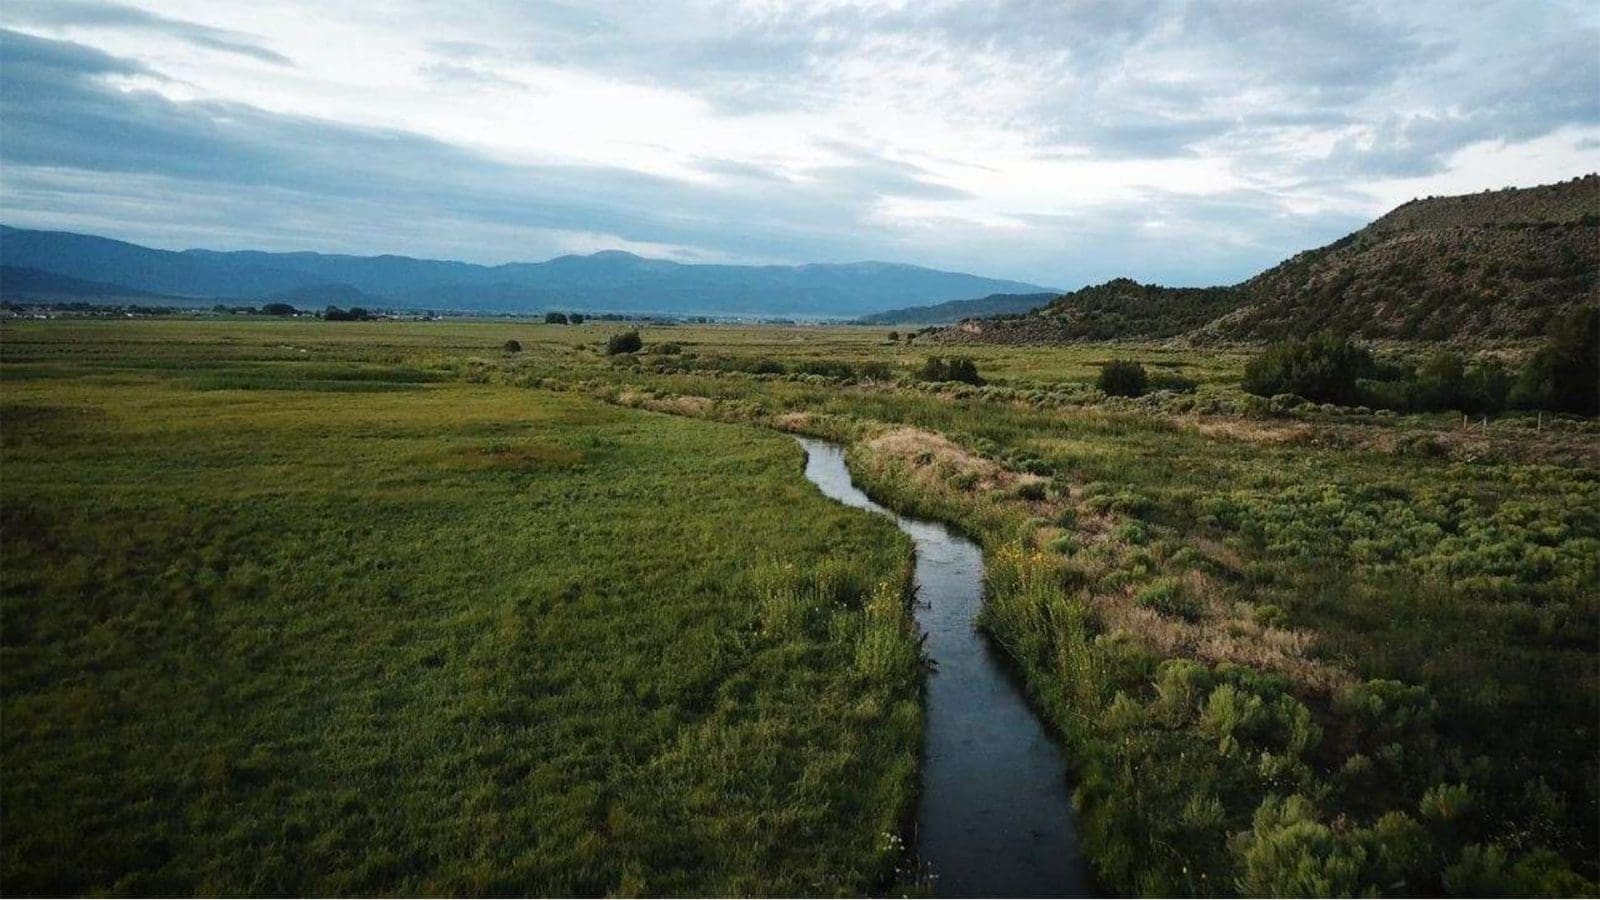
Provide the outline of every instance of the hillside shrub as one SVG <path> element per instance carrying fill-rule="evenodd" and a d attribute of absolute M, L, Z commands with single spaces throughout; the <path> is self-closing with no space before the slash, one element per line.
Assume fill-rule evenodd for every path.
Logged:
<path fill-rule="evenodd" d="M 546 324 L 557 324 L 564 325 L 569 324 L 569 320 L 567 316 L 560 312 L 547 312 L 545 319 Z"/>
<path fill-rule="evenodd" d="M 1115 396 L 1136 397 L 1142 395 L 1147 388 L 1148 378 L 1146 371 L 1140 362 L 1126 360 L 1112 360 L 1103 364 L 1096 385 L 1107 395 Z"/>

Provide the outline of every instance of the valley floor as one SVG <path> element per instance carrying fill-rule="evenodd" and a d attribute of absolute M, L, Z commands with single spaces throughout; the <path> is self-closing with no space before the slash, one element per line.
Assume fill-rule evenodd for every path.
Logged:
<path fill-rule="evenodd" d="M 1505 418 L 1463 430 L 1460 418 L 1253 405 L 1235 387 L 1246 354 L 1151 347 L 965 348 L 991 386 L 918 383 L 912 373 L 937 347 L 909 346 L 863 328 L 646 328 L 644 353 L 606 356 L 607 325 L 169 321 L 8 323 L 0 330 L 4 824 L 0 879 L 11 892 L 858 893 L 896 885 L 897 837 L 916 785 L 919 671 L 904 598 L 908 546 L 889 523 L 833 507 L 799 478 L 799 451 L 773 428 L 845 442 L 857 478 L 890 506 L 956 522 L 983 545 L 990 575 L 984 620 L 1069 752 L 1085 850 L 1108 889 L 1164 894 L 1594 893 L 1600 804 L 1600 474 L 1593 423 Z M 1129 356 L 1198 384 L 1193 394 L 1107 400 L 1087 385 L 1102 360 Z"/>

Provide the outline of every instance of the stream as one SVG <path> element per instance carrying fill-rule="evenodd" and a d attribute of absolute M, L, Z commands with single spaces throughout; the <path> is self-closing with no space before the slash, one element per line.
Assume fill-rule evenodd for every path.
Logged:
<path fill-rule="evenodd" d="M 799 437 L 807 455 L 805 474 L 826 496 L 847 505 L 889 516 L 915 542 L 916 621 L 926 636 L 925 651 L 934 664 L 926 685 L 922 779 L 915 838 L 918 860 L 933 874 L 933 896 L 1044 897 L 1089 896 L 1090 887 L 1076 841 L 1063 755 L 1034 714 L 998 654 L 974 623 L 982 602 L 984 567 L 979 546 L 941 523 L 900 516 L 872 501 L 852 481 L 841 447 L 824 441 Z"/>

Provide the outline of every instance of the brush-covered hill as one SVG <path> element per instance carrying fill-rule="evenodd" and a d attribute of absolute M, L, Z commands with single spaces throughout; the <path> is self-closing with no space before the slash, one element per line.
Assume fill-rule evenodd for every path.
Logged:
<path fill-rule="evenodd" d="M 1600 176 L 1592 174 L 1557 184 L 1410 201 L 1356 232 L 1322 248 L 1304 252 L 1238 285 L 1213 288 L 1170 288 L 1120 279 L 1072 292 L 1027 315 L 967 321 L 937 333 L 941 340 L 1027 343 L 1079 340 L 1188 338 L 1199 341 L 1265 340 L 1329 329 L 1367 338 L 1409 340 L 1504 340 L 1540 335 L 1551 320 L 1577 307 L 1595 304 L 1600 260 Z"/>
<path fill-rule="evenodd" d="M 1025 313 L 1044 305 L 1059 295 L 1053 292 L 1022 294 L 995 294 L 981 298 L 949 301 L 930 305 L 899 308 L 864 316 L 857 320 L 860 324 L 895 325 L 937 325 L 953 323 L 972 317 Z"/>

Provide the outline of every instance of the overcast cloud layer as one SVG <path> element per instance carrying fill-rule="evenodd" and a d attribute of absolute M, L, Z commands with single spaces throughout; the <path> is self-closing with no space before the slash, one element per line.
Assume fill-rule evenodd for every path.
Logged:
<path fill-rule="evenodd" d="M 7 0 L 0 20 L 0 222 L 83 231 L 159 246 L 400 253 L 495 263 L 614 248 L 689 261 L 799 262 L 885 259 L 1071 287 L 1121 274 L 1179 285 L 1233 282 L 1296 251 L 1332 240 L 1409 197 L 1560 180 L 1600 168 L 1600 6 L 1590 2 L 1304 3 L 1033 2 L 781 3 L 460 2 L 456 4 Z"/>

